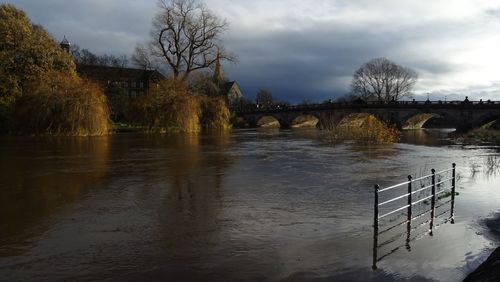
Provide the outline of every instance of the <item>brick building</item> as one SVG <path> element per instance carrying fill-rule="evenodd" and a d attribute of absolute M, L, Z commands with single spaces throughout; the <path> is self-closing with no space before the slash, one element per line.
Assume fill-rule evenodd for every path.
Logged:
<path fill-rule="evenodd" d="M 123 88 L 130 98 L 133 98 L 141 96 L 147 93 L 148 89 L 154 84 L 158 83 L 164 76 L 156 70 L 149 70 L 129 68 L 89 65 L 77 64 L 77 70 L 78 74 L 92 80 L 99 82 L 104 87 L 106 87 L 112 83 L 118 83 Z"/>

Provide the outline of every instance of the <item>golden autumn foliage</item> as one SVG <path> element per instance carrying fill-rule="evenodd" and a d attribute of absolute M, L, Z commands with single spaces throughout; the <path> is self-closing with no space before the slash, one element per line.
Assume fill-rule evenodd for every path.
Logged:
<path fill-rule="evenodd" d="M 220 97 L 209 97 L 205 95 L 200 95 L 191 91 L 184 81 L 172 77 L 162 80 L 157 87 L 152 87 L 148 94 L 131 103 L 129 110 L 129 119 L 138 121 L 148 126 L 150 130 L 164 132 L 188 132 L 190 133 L 199 132 L 203 129 L 213 130 L 228 129 L 230 114 L 224 100 Z"/>
<path fill-rule="evenodd" d="M 10 4 L 2 4 L 0 7 L 0 99 L 12 101 L 12 97 L 16 97 L 22 94 L 22 91 L 26 84 L 30 83 L 43 77 L 46 72 L 54 70 L 66 72 L 70 75 L 76 74 L 75 65 L 70 55 L 60 48 L 59 44 L 55 41 L 43 27 L 32 24 L 25 12 Z"/>
<path fill-rule="evenodd" d="M 10 4 L 0 4 L 0 131 L 9 131 L 16 134 L 46 134 L 69 135 L 98 135 L 107 134 L 109 126 L 108 117 L 109 113 L 105 97 L 101 89 L 95 84 L 79 78 L 76 73 L 76 68 L 71 56 L 61 48 L 43 27 L 32 24 L 25 12 Z"/>
<path fill-rule="evenodd" d="M 156 131 L 197 132 L 201 129 L 200 121 L 201 111 L 201 101 L 197 96 L 191 95 L 185 83 L 178 79 L 172 78 L 161 80 L 156 88 L 153 86 L 147 94 L 139 98 L 131 104 L 129 112 L 134 114 L 128 118 L 133 120 L 138 121 L 148 126 L 152 130 Z"/>
<path fill-rule="evenodd" d="M 230 121 L 231 115 L 229 110 L 223 97 L 219 96 L 209 97 L 211 96 L 205 96 L 203 100 L 202 115 L 201 123 L 203 128 L 210 131 L 224 131 L 230 129 Z"/>
<path fill-rule="evenodd" d="M 339 124 L 329 130 L 332 140 L 352 140 L 359 143 L 372 144 L 384 144 L 397 142 L 400 137 L 400 133 L 398 129 L 383 122 L 376 118 L 375 116 L 367 114 L 353 114 L 342 120 Z"/>
<path fill-rule="evenodd" d="M 7 131 L 17 134 L 93 135 L 107 134 L 109 130 L 109 110 L 107 102 L 111 104 L 115 120 L 120 113 L 125 112 L 128 121 L 140 123 L 147 126 L 152 130 L 187 132 L 198 132 L 204 129 L 213 130 L 228 129 L 230 114 L 223 97 L 209 97 L 207 93 L 198 93 L 191 90 L 184 81 L 172 78 L 166 79 L 150 89 L 149 93 L 131 102 L 127 108 L 119 90 L 108 89 L 111 93 L 108 101 L 99 86 L 77 76 L 74 62 L 70 55 L 61 49 L 58 43 L 41 26 L 33 25 L 25 12 L 10 4 L 0 4 L 0 131 Z"/>
<path fill-rule="evenodd" d="M 106 102 L 106 98 L 101 88 L 95 83 L 77 76 L 53 71 L 45 74 L 44 78 L 33 82 L 26 86 L 22 96 L 16 99 L 13 110 L 11 124 L 11 132 L 18 134 L 41 134 L 64 135 L 86 136 L 103 135 L 107 134 L 110 128 L 109 121 L 109 110 Z"/>

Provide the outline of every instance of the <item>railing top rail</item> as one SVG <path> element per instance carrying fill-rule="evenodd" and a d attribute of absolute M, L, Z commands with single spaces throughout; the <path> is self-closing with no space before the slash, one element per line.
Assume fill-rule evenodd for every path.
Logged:
<path fill-rule="evenodd" d="M 427 189 L 431 188 L 433 185 L 431 184 L 414 191 L 413 191 L 410 193 L 406 193 L 396 197 L 390 199 L 378 204 L 378 206 L 382 206 L 384 205 L 406 197 L 408 197 L 409 194 L 413 194 L 412 195 Z M 452 180 L 454 178 L 450 177 L 452 178 L 448 178 L 435 183 L 434 185 L 439 185 L 447 182 L 448 181 Z M 443 189 L 436 193 L 440 193 L 443 191 L 448 190 L 450 189 Z"/>
<path fill-rule="evenodd" d="M 432 174 L 427 175 L 423 176 L 422 176 L 418 178 L 415 178 L 410 181 L 414 182 L 419 181 L 424 179 L 432 177 Z"/>
<path fill-rule="evenodd" d="M 432 177 L 433 174 L 428 174 L 430 175 L 426 175 L 418 178 L 412 179 L 412 182 L 418 181 L 423 179 Z M 450 168 L 448 169 L 442 170 L 438 172 L 435 172 L 434 175 L 437 175 L 442 174 L 446 172 L 454 170 L 452 169 L 454 168 Z"/>
<path fill-rule="evenodd" d="M 451 171 L 455 168 L 448 168 L 450 169 L 446 169 L 438 172 L 435 172 L 436 175 L 444 173 L 450 171 Z"/>
<path fill-rule="evenodd" d="M 414 178 L 409 181 L 407 181 L 400 183 L 384 188 L 378 190 L 379 193 L 382 192 L 396 188 L 400 187 L 407 184 L 422 180 L 427 178 L 431 178 L 434 175 L 439 175 L 453 170 L 453 168 L 449 168 L 449 169 L 442 170 L 433 174 L 431 174 L 423 176 L 416 178 Z"/>

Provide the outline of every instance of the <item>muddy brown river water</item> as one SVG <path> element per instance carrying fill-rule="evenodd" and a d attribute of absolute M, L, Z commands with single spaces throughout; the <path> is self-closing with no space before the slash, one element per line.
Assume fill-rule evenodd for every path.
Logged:
<path fill-rule="evenodd" d="M 490 251 L 500 244 L 499 225 L 496 214 L 500 212 L 500 148 L 492 146 L 465 146 L 452 144 L 446 139 L 447 131 L 405 131 L 401 144 L 373 146 L 350 144 L 332 144 L 319 131 L 236 130 L 229 134 L 193 136 L 176 135 L 121 134 L 96 138 L 30 138 L 0 137 L 0 281 L 57 280 L 188 281 L 396 281 L 407 279 L 414 281 L 459 281 L 486 259 Z M 407 174 L 421 175 L 432 168 L 448 169 L 454 161 L 457 165 L 457 189 L 455 223 L 442 225 L 433 235 L 414 242 L 411 251 L 401 250 L 382 260 L 377 271 L 371 269 L 372 250 L 373 188 L 375 183 L 385 186 L 405 181 Z"/>

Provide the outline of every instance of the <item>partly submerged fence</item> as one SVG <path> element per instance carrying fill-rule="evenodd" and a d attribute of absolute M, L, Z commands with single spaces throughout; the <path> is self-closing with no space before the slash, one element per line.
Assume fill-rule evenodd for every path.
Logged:
<path fill-rule="evenodd" d="M 433 168 L 431 174 L 413 179 L 411 175 L 408 176 L 408 181 L 384 188 L 375 184 L 374 197 L 374 215 L 373 256 L 373 269 L 377 269 L 377 262 L 403 247 L 410 251 L 410 242 L 419 239 L 428 234 L 432 236 L 435 229 L 441 224 L 448 222 L 454 223 L 455 196 L 456 176 L 456 164 L 453 163 L 452 168 L 437 172 Z M 397 246 L 381 256 L 378 253 L 381 248 L 391 245 L 406 234 L 405 244 Z M 385 234 L 389 234 L 396 233 L 383 243 L 378 242 L 379 236 Z M 449 212 L 449 216 L 445 218 L 443 222 L 437 224 L 436 219 L 442 216 Z M 447 205 L 450 204 L 450 208 L 437 214 L 437 210 Z M 397 228 L 406 225 L 406 232 L 397 232 Z M 428 226 L 428 231 L 418 233 L 419 228 Z M 406 193 L 402 194 L 397 194 L 405 187 L 407 188 Z M 403 222 L 393 223 L 402 217 L 406 219 Z M 443 202 L 439 201 L 448 197 L 451 196 L 450 200 Z M 388 224 L 384 224 L 384 221 L 388 221 Z M 428 218 L 425 215 L 430 214 Z"/>

